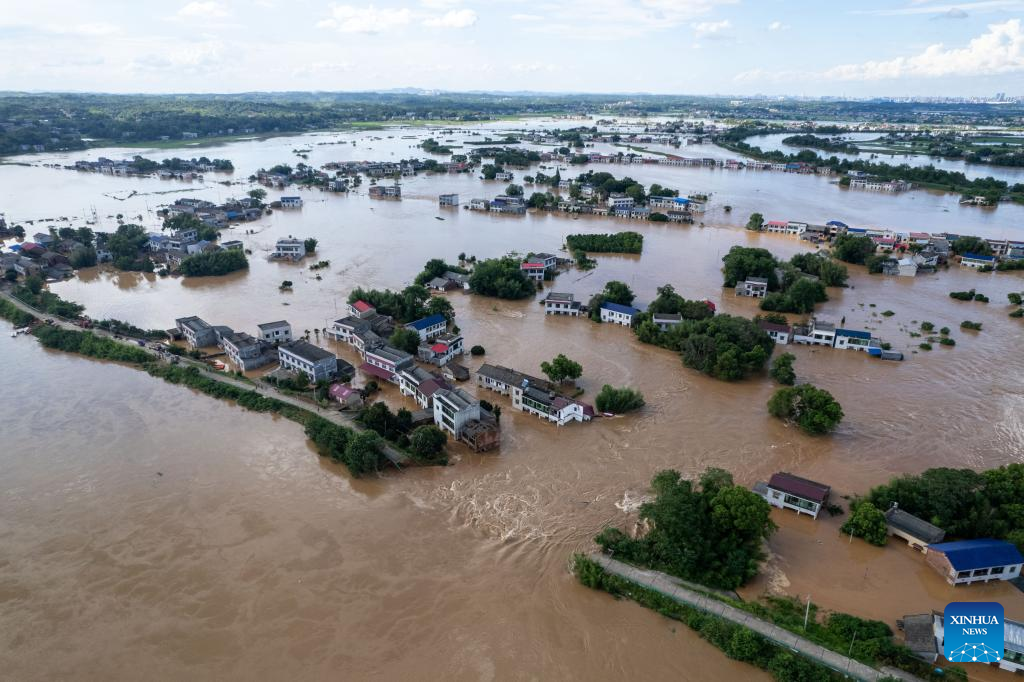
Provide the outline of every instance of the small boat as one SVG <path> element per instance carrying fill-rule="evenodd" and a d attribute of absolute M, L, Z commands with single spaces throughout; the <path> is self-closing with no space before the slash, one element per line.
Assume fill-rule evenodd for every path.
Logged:
<path fill-rule="evenodd" d="M 214 361 L 210 363 L 214 369 L 218 371 L 222 371 L 225 370 L 226 366 L 223 362 L 219 361 Z"/>
<path fill-rule="evenodd" d="M 444 218 L 439 216 L 435 216 L 435 219 L 440 221 L 444 221 L 446 219 Z"/>
<path fill-rule="evenodd" d="M 608 412 L 603 412 L 600 414 L 604 417 L 614 417 L 615 415 L 614 413 Z"/>

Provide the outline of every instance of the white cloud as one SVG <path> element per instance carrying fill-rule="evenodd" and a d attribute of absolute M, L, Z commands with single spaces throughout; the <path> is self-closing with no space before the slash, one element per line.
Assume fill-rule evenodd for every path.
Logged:
<path fill-rule="evenodd" d="M 732 27 L 730 20 L 723 20 L 712 22 L 702 22 L 691 24 L 697 38 L 703 38 L 720 35 Z"/>
<path fill-rule="evenodd" d="M 772 21 L 767 27 L 769 31 L 775 31 L 788 30 L 789 26 L 780 21 Z"/>
<path fill-rule="evenodd" d="M 987 32 L 971 40 L 966 47 L 949 49 L 942 44 L 931 45 L 919 54 L 909 57 L 899 57 L 890 60 L 841 65 L 825 71 L 823 75 L 826 79 L 867 81 L 911 77 L 982 76 L 1024 71 L 1024 32 L 1020 19 L 1012 19 L 1003 23 L 989 25 Z"/>
<path fill-rule="evenodd" d="M 399 9 L 384 8 L 380 10 L 373 5 L 361 8 L 348 5 L 337 5 L 332 7 L 330 17 L 317 23 L 318 28 L 334 28 L 344 33 L 379 33 L 400 26 L 408 25 L 413 18 L 410 10 L 405 8 Z"/>
<path fill-rule="evenodd" d="M 205 41 L 207 42 L 186 43 L 176 47 L 142 55 L 131 61 L 131 69 L 138 72 L 157 71 L 170 71 L 189 74 L 200 74 L 210 72 L 224 62 L 222 44 L 218 41 Z"/>
<path fill-rule="evenodd" d="M 477 13 L 470 9 L 463 9 L 461 10 L 451 10 L 442 15 L 428 18 L 424 20 L 423 24 L 430 27 L 453 28 L 465 28 L 471 26 L 477 22 Z"/>
<path fill-rule="evenodd" d="M 973 2 L 965 2 L 954 5 L 948 4 L 934 5 L 915 2 L 907 7 L 890 9 L 868 10 L 855 10 L 851 13 L 885 16 L 944 14 L 952 12 L 960 12 L 966 15 L 966 10 L 978 12 L 987 12 L 1018 9 L 1024 8 L 1024 0 L 981 0 Z"/>
<path fill-rule="evenodd" d="M 532 22 L 541 21 L 545 18 L 539 15 L 533 14 L 513 14 L 510 18 L 515 21 L 528 22 Z"/>
<path fill-rule="evenodd" d="M 183 19 L 220 19 L 228 16 L 229 12 L 223 4 L 211 0 L 203 2 L 197 1 L 190 2 L 182 7 L 177 13 L 177 17 Z"/>
<path fill-rule="evenodd" d="M 664 32 L 704 16 L 719 6 L 733 4 L 739 0 L 563 0 L 559 3 L 539 6 L 548 14 L 547 21 L 529 28 L 531 32 L 556 34 L 580 40 L 619 40 L 637 37 L 653 32 Z"/>
<path fill-rule="evenodd" d="M 446 9 L 455 7 L 461 4 L 461 0 L 420 0 L 420 4 L 425 7 L 432 9 Z"/>

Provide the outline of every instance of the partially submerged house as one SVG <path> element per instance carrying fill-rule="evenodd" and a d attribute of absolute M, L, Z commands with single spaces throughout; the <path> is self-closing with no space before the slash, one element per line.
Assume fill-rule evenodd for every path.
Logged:
<path fill-rule="evenodd" d="M 549 292 L 543 301 L 545 308 L 545 314 L 550 315 L 557 315 L 580 316 L 581 304 L 575 300 L 574 294 L 570 293 Z"/>
<path fill-rule="evenodd" d="M 807 514 L 816 519 L 820 511 L 827 503 L 831 491 L 830 486 L 794 475 L 786 472 L 779 472 L 772 475 L 768 483 L 758 482 L 754 488 L 754 492 L 762 496 L 770 504 L 775 507 L 794 510 L 799 514 Z"/>
<path fill-rule="evenodd" d="M 216 331 L 213 326 L 196 316 L 188 316 L 190 317 L 179 318 L 175 320 L 176 327 L 180 332 L 191 348 L 196 349 L 204 347 L 216 345 L 217 341 L 217 336 Z"/>
<path fill-rule="evenodd" d="M 639 309 L 630 306 L 609 302 L 603 302 L 600 307 L 600 318 L 602 322 L 607 322 L 624 326 L 632 326 L 634 317 L 641 312 Z"/>
<path fill-rule="evenodd" d="M 259 339 L 268 343 L 285 343 L 292 340 L 292 329 L 291 324 L 284 320 L 274 322 L 257 324 Z"/>
<path fill-rule="evenodd" d="M 890 508 L 884 512 L 889 534 L 903 539 L 913 548 L 919 551 L 926 552 L 929 545 L 941 543 L 945 536 L 944 530 L 899 508 L 895 502 Z"/>
<path fill-rule="evenodd" d="M 553 422 L 560 426 L 573 421 L 590 421 L 595 413 L 591 406 L 561 394 L 557 386 L 545 380 L 530 376 L 509 368 L 484 363 L 477 372 L 477 385 L 511 397 L 513 407 L 518 410 L 530 413 Z"/>
<path fill-rule="evenodd" d="M 1005 541 L 993 539 L 974 539 L 928 545 L 926 557 L 926 562 L 952 585 L 970 584 L 976 582 L 988 582 L 992 580 L 1010 580 L 1020 576 L 1024 558 L 1014 544 Z"/>
<path fill-rule="evenodd" d="M 339 366 L 337 358 L 334 354 L 308 342 L 300 339 L 279 346 L 278 351 L 280 364 L 283 368 L 305 374 L 311 382 L 331 379 L 337 375 Z"/>
<path fill-rule="evenodd" d="M 749 277 L 745 280 L 737 283 L 735 289 L 736 296 L 759 298 L 766 298 L 768 291 L 768 282 L 767 278 L 759 277 Z"/>

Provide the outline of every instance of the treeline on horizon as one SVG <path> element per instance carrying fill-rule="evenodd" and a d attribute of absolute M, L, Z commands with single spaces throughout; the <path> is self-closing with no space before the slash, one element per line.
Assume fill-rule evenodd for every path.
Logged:
<path fill-rule="evenodd" d="M 783 120 L 818 119 L 918 123 L 970 123 L 1007 124 L 1021 117 L 1024 107 L 1014 104 L 889 102 L 884 100 L 846 101 L 823 101 L 751 99 L 735 101 L 728 98 L 637 94 L 624 103 L 621 94 L 459 93 L 424 94 L 404 92 L 289 92 L 222 94 L 150 94 L 28 93 L 0 92 L 0 154 L 18 153 L 23 145 L 39 145 L 50 149 L 81 149 L 88 145 L 82 138 L 108 143 L 115 141 L 153 141 L 165 136 L 180 140 L 182 132 L 194 132 L 201 136 L 224 135 L 229 130 L 264 134 L 336 128 L 348 124 L 414 117 L 463 121 L 487 120 L 493 117 L 553 113 L 606 115 L 708 115 L 746 119 Z"/>

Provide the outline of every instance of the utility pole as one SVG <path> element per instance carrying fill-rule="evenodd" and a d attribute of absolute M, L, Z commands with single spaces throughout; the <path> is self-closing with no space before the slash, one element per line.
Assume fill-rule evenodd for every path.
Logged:
<path fill-rule="evenodd" d="M 809 617 L 809 611 L 811 603 L 811 595 L 808 595 L 807 603 L 805 613 L 805 617 L 803 626 L 803 630 L 806 631 L 806 629 Z"/>

